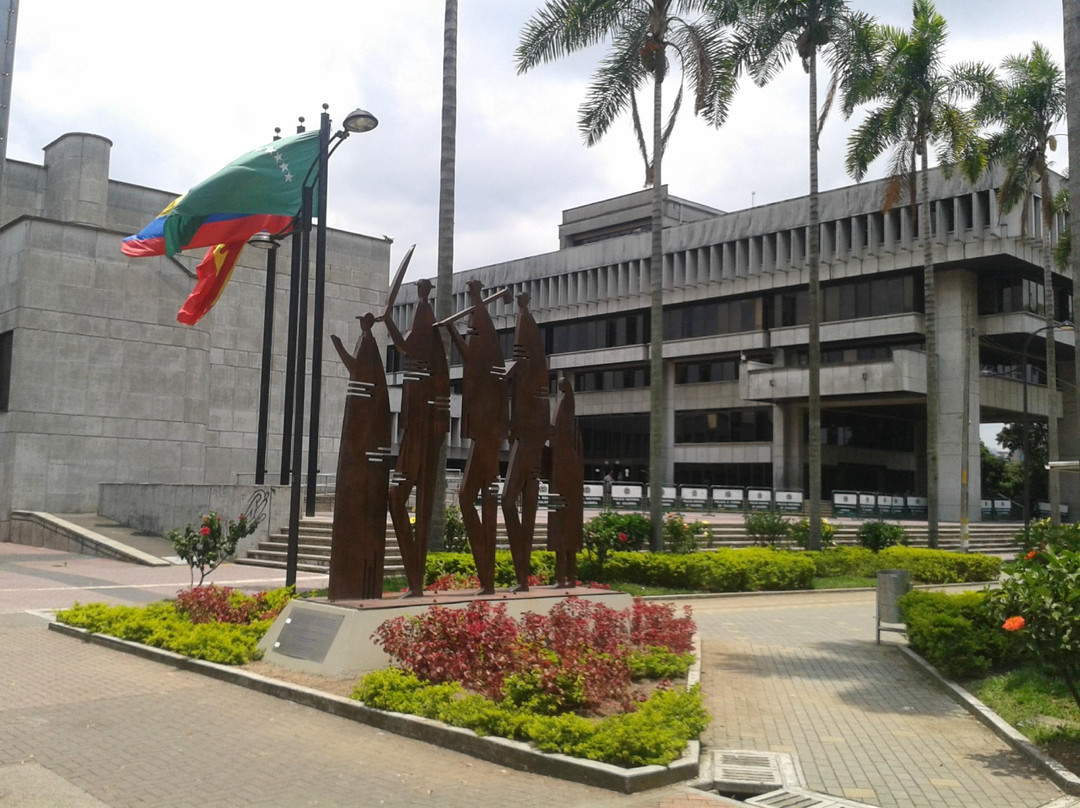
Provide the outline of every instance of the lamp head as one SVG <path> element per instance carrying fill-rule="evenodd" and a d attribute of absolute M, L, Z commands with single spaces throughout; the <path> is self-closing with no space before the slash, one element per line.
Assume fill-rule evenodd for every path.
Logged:
<path fill-rule="evenodd" d="M 348 114 L 345 118 L 342 125 L 345 131 L 351 133 L 362 133 L 367 132 L 377 127 L 378 121 L 376 117 L 371 113 L 359 108 L 357 108 Z"/>
<path fill-rule="evenodd" d="M 269 250 L 274 249 L 280 246 L 280 242 L 272 236 L 269 232 L 264 230 L 253 235 L 248 241 L 248 245 L 260 249 Z"/>

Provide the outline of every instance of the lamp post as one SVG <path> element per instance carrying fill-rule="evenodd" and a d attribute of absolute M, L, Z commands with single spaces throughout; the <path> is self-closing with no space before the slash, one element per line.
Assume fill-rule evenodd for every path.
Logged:
<path fill-rule="evenodd" d="M 1023 411 L 1022 432 L 1024 484 L 1023 491 L 1023 514 L 1025 539 L 1029 535 L 1030 513 L 1030 465 L 1028 391 L 1029 368 L 1028 363 L 1028 351 L 1032 339 L 1040 333 L 1048 332 L 1047 339 L 1054 339 L 1053 333 L 1055 329 L 1065 331 L 1071 331 L 1075 328 L 1071 323 L 1060 324 L 1053 323 L 1037 329 L 1028 334 L 1023 344 L 1022 359 L 1023 374 L 1022 379 L 1022 403 Z M 1047 390 L 1048 395 L 1056 395 L 1056 390 Z"/>
<path fill-rule="evenodd" d="M 343 129 L 331 136 L 328 105 L 324 104 L 320 124 L 319 159 L 304 180 L 302 208 L 298 227 L 301 237 L 299 274 L 293 273 L 294 292 L 299 287 L 296 326 L 296 345 L 293 389 L 286 394 L 291 396 L 293 409 L 291 465 L 292 469 L 286 576 L 286 586 L 295 585 L 298 556 L 304 421 L 304 406 L 306 390 L 307 309 L 310 236 L 314 204 L 314 182 L 318 182 L 318 220 L 315 250 L 315 278 L 312 338 L 312 395 L 309 434 L 309 453 L 306 515 L 314 515 L 315 487 L 318 465 L 319 413 L 321 392 L 323 324 L 325 289 L 327 174 L 329 156 L 350 134 L 370 131 L 379 124 L 375 116 L 359 108 L 348 114 L 343 123 Z M 294 266 L 297 251 L 294 244 Z"/>
<path fill-rule="evenodd" d="M 274 303 L 276 283 L 276 255 L 280 242 L 265 230 L 247 241 L 250 246 L 268 250 L 266 266 L 263 331 L 259 406 L 257 434 L 255 485 L 265 484 L 270 390 L 273 337 Z"/>

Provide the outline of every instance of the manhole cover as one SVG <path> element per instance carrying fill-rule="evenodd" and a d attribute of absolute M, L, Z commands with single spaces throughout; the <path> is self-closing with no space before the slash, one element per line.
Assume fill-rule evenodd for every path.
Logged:
<path fill-rule="evenodd" d="M 805 783 L 801 771 L 792 756 L 788 754 L 745 750 L 714 750 L 712 757 L 712 775 L 713 787 L 721 793 L 736 794 L 760 794 L 789 786 L 800 786 Z"/>
<path fill-rule="evenodd" d="M 856 802 L 799 788 L 786 787 L 744 800 L 749 805 L 760 806 L 770 808 L 876 808 L 865 803 Z"/>

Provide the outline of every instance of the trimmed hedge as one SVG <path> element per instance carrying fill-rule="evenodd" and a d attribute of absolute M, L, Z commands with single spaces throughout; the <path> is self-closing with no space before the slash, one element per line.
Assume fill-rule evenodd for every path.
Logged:
<path fill-rule="evenodd" d="M 986 592 L 968 592 L 951 594 L 916 590 L 901 596 L 900 605 L 909 641 L 915 650 L 944 674 L 954 678 L 971 678 L 981 676 L 990 670 L 1018 662 L 1023 658 L 1023 646 L 1016 636 L 1001 630 L 999 619 Z"/>
<path fill-rule="evenodd" d="M 613 715 L 600 720 L 591 720 L 572 713 L 553 716 L 531 714 L 505 701 L 495 702 L 473 694 L 466 694 L 458 682 L 434 685 L 422 682 L 410 673 L 394 668 L 366 674 L 355 687 L 353 697 L 373 708 L 418 715 L 473 730 L 479 735 L 495 735 L 533 743 L 542 751 L 556 752 L 626 767 L 646 765 L 665 765 L 680 757 L 688 741 L 698 737 L 709 722 L 697 684 L 690 691 L 658 690 L 634 712 Z"/>
<path fill-rule="evenodd" d="M 635 553 L 625 552 L 611 554 L 602 568 L 593 559 L 579 558 L 579 577 L 584 580 L 595 580 L 605 582 L 620 582 L 712 592 L 765 591 L 809 589 L 815 573 L 814 561 L 804 554 L 761 548 L 731 549 L 727 548 L 682 555 Z"/>
<path fill-rule="evenodd" d="M 814 558 L 817 576 L 824 577 L 844 576 L 874 577 L 878 571 L 888 569 L 903 569 L 909 572 L 913 580 L 924 583 L 955 583 L 995 581 L 1001 573 L 1002 560 L 994 556 L 895 546 L 875 553 L 867 548 L 844 546 L 806 554 Z"/>

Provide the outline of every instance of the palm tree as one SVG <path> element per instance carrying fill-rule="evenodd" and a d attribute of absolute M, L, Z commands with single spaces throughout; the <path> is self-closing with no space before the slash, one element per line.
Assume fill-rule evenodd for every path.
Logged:
<path fill-rule="evenodd" d="M 931 548 L 938 544 L 938 442 L 940 410 L 937 347 L 936 294 L 930 224 L 929 183 L 929 148 L 936 143 L 938 161 L 946 171 L 959 159 L 965 174 L 974 180 L 985 166 L 985 155 L 972 115 L 957 107 L 955 101 L 974 93 L 974 88 L 986 79 L 986 69 L 979 65 L 963 65 L 947 70 L 943 63 L 947 24 L 930 0 L 913 0 L 913 22 L 908 32 L 891 26 L 881 26 L 882 49 L 876 74 L 852 87 L 848 101 L 851 105 L 874 101 L 879 103 L 849 138 L 846 160 L 847 171 L 857 180 L 861 180 L 873 160 L 887 150 L 892 149 L 890 174 L 882 204 L 885 211 L 907 196 L 918 213 L 923 248 L 925 349 L 927 374 L 927 447 L 926 451 L 928 518 L 928 538 Z M 920 189 L 915 188 L 917 158 Z"/>
<path fill-rule="evenodd" d="M 452 283 L 454 248 L 456 141 L 457 0 L 445 0 L 442 116 L 437 261 L 436 316 L 441 319 L 452 315 Z M 432 549 L 442 549 L 445 529 L 445 501 L 446 479 L 445 472 L 436 476 L 433 511 L 428 546 Z M 439 469 L 446 470 L 447 441 L 444 437 L 439 455 Z M 449 358 L 449 335 L 443 330 L 444 347 Z"/>
<path fill-rule="evenodd" d="M 662 203 L 662 161 L 665 139 L 662 123 L 662 86 L 669 68 L 669 51 L 676 55 L 695 99 L 695 111 L 714 127 L 723 123 L 735 86 L 721 31 L 719 13 L 733 14 L 733 4 L 720 0 L 548 0 L 524 27 L 515 55 L 519 74 L 545 63 L 608 40 L 611 48 L 598 69 L 579 114 L 579 127 L 588 146 L 595 145 L 609 129 L 614 120 L 629 108 L 637 120 L 635 93 L 651 79 L 653 83 L 652 160 L 646 159 L 646 182 L 652 185 L 650 284 L 650 429 L 649 496 L 653 529 L 652 547 L 659 550 L 662 545 L 661 487 L 664 475 L 664 420 L 665 402 L 662 353 Z M 681 84 L 666 130 L 669 135 L 682 98 Z M 697 21 L 687 21 L 687 14 L 711 12 Z M 645 157 L 639 119 L 636 124 L 639 144 Z"/>
<path fill-rule="evenodd" d="M 809 161 L 810 169 L 808 261 L 809 347 L 809 412 L 808 416 L 809 518 L 808 547 L 815 550 L 821 549 L 821 447 L 819 438 L 821 418 L 820 381 L 820 225 L 818 183 L 818 133 L 838 92 L 846 97 L 848 87 L 863 76 L 873 62 L 877 29 L 868 15 L 851 11 L 846 0 L 747 0 L 748 14 L 742 21 L 745 59 L 756 82 L 764 86 L 797 53 L 809 78 Z M 817 63 L 820 49 L 831 72 L 831 81 L 822 108 L 818 110 Z M 845 116 L 852 111 L 844 101 Z"/>
<path fill-rule="evenodd" d="M 1049 461 L 1058 461 L 1057 416 L 1055 409 L 1056 373 L 1056 341 L 1053 334 L 1055 309 L 1052 269 L 1051 229 L 1054 218 L 1054 196 L 1050 186 L 1047 151 L 1056 149 L 1057 142 L 1052 132 L 1066 114 L 1066 94 L 1064 76 L 1060 67 L 1041 44 L 1035 42 L 1029 55 L 1010 56 L 1003 60 L 1001 67 L 1004 78 L 990 83 L 981 94 L 977 112 L 985 124 L 1001 126 L 987 138 L 989 165 L 1001 165 L 1004 174 L 998 193 L 998 207 L 1004 214 L 1022 204 L 1020 238 L 1028 236 L 1030 216 L 1034 214 L 1032 202 L 1038 190 L 1042 226 L 1040 235 L 1043 270 L 1047 389 L 1049 393 L 1047 404 Z M 1052 523 L 1060 523 L 1060 484 L 1058 472 L 1050 471 L 1049 493 Z"/>

